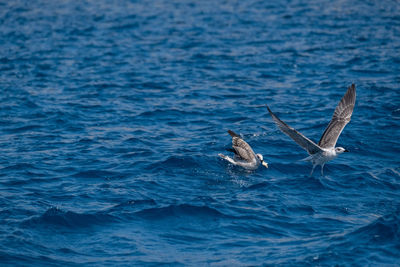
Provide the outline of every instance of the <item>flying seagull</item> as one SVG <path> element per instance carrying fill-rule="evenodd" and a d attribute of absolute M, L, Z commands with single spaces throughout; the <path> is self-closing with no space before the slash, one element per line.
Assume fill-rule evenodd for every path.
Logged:
<path fill-rule="evenodd" d="M 300 146 L 307 151 L 310 156 L 304 159 L 312 162 L 313 166 L 310 176 L 312 175 L 314 170 L 317 165 L 321 165 L 321 173 L 323 176 L 323 168 L 326 162 L 330 161 L 340 154 L 349 151 L 341 147 L 335 147 L 338 138 L 345 126 L 350 122 L 356 99 L 356 89 L 353 83 L 347 90 L 347 91 L 337 106 L 335 110 L 332 118 L 321 138 L 318 145 L 302 134 L 282 121 L 272 112 L 268 106 L 267 107 L 270 114 L 275 122 L 283 133 L 284 133 L 290 137 Z"/>
<path fill-rule="evenodd" d="M 227 149 L 228 151 L 236 153 L 233 159 L 228 156 L 221 154 L 217 154 L 222 158 L 226 160 L 235 165 L 241 166 L 246 169 L 253 170 L 257 169 L 260 163 L 268 169 L 268 164 L 263 160 L 263 156 L 260 154 L 255 154 L 249 144 L 242 139 L 239 135 L 229 129 L 228 132 L 232 137 L 232 149 Z"/>

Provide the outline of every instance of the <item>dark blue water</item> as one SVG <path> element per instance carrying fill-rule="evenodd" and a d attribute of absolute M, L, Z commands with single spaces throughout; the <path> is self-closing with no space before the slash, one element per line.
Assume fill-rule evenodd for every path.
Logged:
<path fill-rule="evenodd" d="M 69 1 L 17 1 L 0 2 L 0 262 L 2 266 L 134 265 L 244 266 L 249 265 L 400 265 L 400 6 L 398 1 L 256 1 Z M 276 128 L 263 105 L 267 104 L 285 121 L 317 142 L 347 86 L 354 82 L 357 87 L 357 101 L 352 120 L 343 131 L 338 144 L 352 151 L 326 164 L 324 177 L 318 170 L 310 177 L 311 164 L 299 161 L 308 155 Z M 230 146 L 229 128 L 240 133 L 255 151 L 263 154 L 270 167 L 248 172 L 223 162 L 217 155 Z"/>

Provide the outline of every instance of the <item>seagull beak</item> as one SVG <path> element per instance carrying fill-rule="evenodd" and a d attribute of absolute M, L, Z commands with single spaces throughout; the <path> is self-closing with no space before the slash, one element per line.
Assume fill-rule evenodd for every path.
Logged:
<path fill-rule="evenodd" d="M 263 160 L 262 165 L 267 168 L 268 168 L 268 163 L 264 161 Z"/>
<path fill-rule="evenodd" d="M 344 152 L 349 152 L 349 150 L 345 149 Z"/>

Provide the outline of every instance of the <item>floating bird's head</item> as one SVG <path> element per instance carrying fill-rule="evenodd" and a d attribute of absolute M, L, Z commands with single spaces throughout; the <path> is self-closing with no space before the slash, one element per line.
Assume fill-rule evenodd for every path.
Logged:
<path fill-rule="evenodd" d="M 336 154 L 340 154 L 344 152 L 350 152 L 348 150 L 342 147 L 336 147 L 335 150 Z"/>
<path fill-rule="evenodd" d="M 263 160 L 263 156 L 260 154 L 256 154 L 257 157 L 260 161 L 264 167 L 268 168 L 268 163 Z"/>

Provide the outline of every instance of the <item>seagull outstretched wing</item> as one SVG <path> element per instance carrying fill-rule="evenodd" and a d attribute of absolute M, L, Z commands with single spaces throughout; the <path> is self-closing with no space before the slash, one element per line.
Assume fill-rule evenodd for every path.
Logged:
<path fill-rule="evenodd" d="M 323 150 L 319 147 L 319 146 L 299 132 L 282 121 L 272 112 L 268 106 L 267 107 L 267 108 L 271 116 L 282 132 L 289 136 L 290 137 L 300 146 L 304 149 L 310 154 L 314 154 L 319 152 Z"/>
<path fill-rule="evenodd" d="M 347 91 L 337 106 L 335 110 L 332 118 L 326 129 L 323 134 L 318 144 L 321 148 L 331 148 L 335 147 L 337 141 L 342 131 L 346 125 L 350 122 L 353 111 L 355 105 L 356 95 L 356 89 L 354 84 L 350 85 Z"/>

